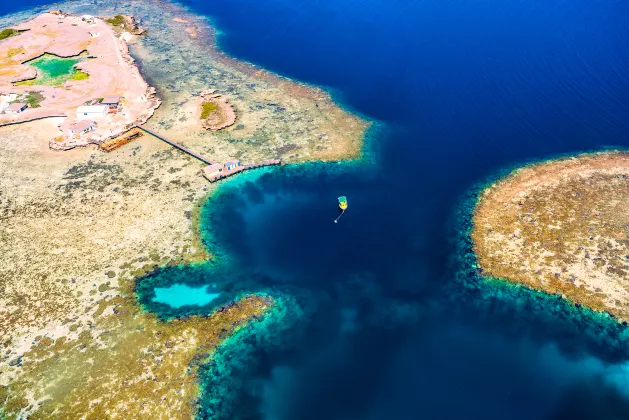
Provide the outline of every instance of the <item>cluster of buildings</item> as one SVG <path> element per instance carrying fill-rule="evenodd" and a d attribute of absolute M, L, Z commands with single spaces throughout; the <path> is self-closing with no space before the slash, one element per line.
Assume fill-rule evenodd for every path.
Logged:
<path fill-rule="evenodd" d="M 113 96 L 103 98 L 100 102 L 97 100 L 88 105 L 84 105 L 77 108 L 76 112 L 76 116 L 79 120 L 104 117 L 111 113 L 116 114 L 119 110 L 121 97 Z"/>
<path fill-rule="evenodd" d="M 253 163 L 245 165 L 241 165 L 240 161 L 236 160 L 231 160 L 226 162 L 222 165 L 217 163 L 212 164 L 204 168 L 203 173 L 204 177 L 211 182 L 215 182 L 240 172 L 247 170 L 269 166 L 277 166 L 282 164 L 281 159 L 272 159 L 274 160 L 269 160 L 258 163 Z"/>
<path fill-rule="evenodd" d="M 77 108 L 76 113 L 77 122 L 70 127 L 67 133 L 69 137 L 73 137 L 79 135 L 92 131 L 97 127 L 97 120 L 105 117 L 110 114 L 116 114 L 120 109 L 120 102 L 121 98 L 116 96 L 110 96 L 102 99 L 93 101 L 88 105 L 84 105 Z"/>
<path fill-rule="evenodd" d="M 111 114 L 116 114 L 120 109 L 121 98 L 117 96 L 110 96 L 102 99 L 93 101 L 88 105 L 79 106 L 76 110 L 76 120 L 78 121 L 71 125 L 67 132 L 68 137 L 74 137 L 94 130 L 99 125 L 97 121 Z M 0 110 L 5 114 L 19 114 L 28 109 L 28 103 L 17 101 L 18 97 L 15 93 L 10 95 L 3 95 L 0 105 Z"/>
<path fill-rule="evenodd" d="M 206 167 L 203 172 L 204 175 L 207 179 L 212 180 L 220 177 L 224 177 L 229 175 L 234 172 L 238 172 L 242 168 L 241 164 L 239 160 L 230 160 L 222 165 L 217 163 L 212 164 Z"/>

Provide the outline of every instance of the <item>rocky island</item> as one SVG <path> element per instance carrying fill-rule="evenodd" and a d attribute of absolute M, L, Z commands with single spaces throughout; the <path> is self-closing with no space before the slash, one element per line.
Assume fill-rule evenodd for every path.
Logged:
<path fill-rule="evenodd" d="M 200 109 L 200 119 L 204 128 L 213 131 L 217 131 L 232 126 L 236 121 L 236 114 L 232 105 L 228 102 L 226 98 L 219 94 L 215 93 L 214 89 L 204 91 L 200 95 L 201 100 Z"/>
<path fill-rule="evenodd" d="M 161 102 L 155 95 L 155 90 L 145 82 L 128 50 L 127 43 L 140 33 L 132 17 L 119 15 L 109 20 L 88 15 L 78 16 L 57 11 L 38 15 L 31 20 L 13 27 L 14 35 L 0 43 L 0 55 L 2 62 L 0 73 L 0 125 L 13 124 L 49 117 L 66 117 L 58 126 L 50 140 L 50 148 L 58 150 L 64 150 L 93 143 L 97 144 L 121 134 L 135 124 L 144 124 L 152 115 Z"/>
<path fill-rule="evenodd" d="M 479 268 L 485 276 L 502 279 L 554 294 L 559 294 L 576 304 L 581 304 L 598 311 L 605 311 L 629 322 L 629 152 L 611 152 L 583 155 L 540 163 L 519 169 L 484 190 L 474 211 L 472 237 Z"/>

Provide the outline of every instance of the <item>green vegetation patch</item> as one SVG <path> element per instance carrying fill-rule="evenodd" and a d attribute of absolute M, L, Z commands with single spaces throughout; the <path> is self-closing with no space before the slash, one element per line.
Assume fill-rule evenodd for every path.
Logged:
<path fill-rule="evenodd" d="M 89 79 L 89 74 L 82 71 L 78 69 L 76 69 L 76 73 L 71 76 L 70 79 L 71 80 L 84 80 Z"/>
<path fill-rule="evenodd" d="M 105 21 L 113 26 L 118 27 L 122 27 L 126 23 L 126 19 L 125 16 L 121 15 L 115 15 L 114 17 L 107 19 L 105 19 Z"/>
<path fill-rule="evenodd" d="M 30 108 L 36 108 L 40 107 L 40 102 L 42 102 L 45 98 L 40 92 L 32 91 L 27 94 L 25 98 L 25 102 L 27 103 Z"/>
<path fill-rule="evenodd" d="M 24 85 L 29 86 L 34 85 L 57 86 L 62 84 L 69 80 L 85 80 L 90 76 L 75 68 L 76 64 L 82 61 L 84 54 L 78 57 L 66 58 L 59 57 L 55 55 L 46 53 L 40 57 L 29 61 L 25 63 L 34 67 L 38 70 L 38 74 L 37 78 L 16 83 L 14 85 Z"/>
<path fill-rule="evenodd" d="M 203 120 L 208 118 L 210 115 L 218 110 L 218 106 L 216 103 L 209 101 L 211 102 L 204 102 L 202 105 L 201 119 Z"/>
<path fill-rule="evenodd" d="M 16 35 L 20 33 L 21 32 L 11 28 L 7 28 L 0 31 L 0 40 L 4 40 L 5 39 Z"/>

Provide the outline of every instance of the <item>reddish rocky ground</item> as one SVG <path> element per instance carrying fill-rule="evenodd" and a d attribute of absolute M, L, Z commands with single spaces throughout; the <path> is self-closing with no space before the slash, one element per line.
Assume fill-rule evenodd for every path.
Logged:
<path fill-rule="evenodd" d="M 53 116 L 67 116 L 56 133 L 51 133 L 51 148 L 64 149 L 100 142 L 110 136 L 119 134 L 134 122 L 144 123 L 161 103 L 154 95 L 154 91 L 144 80 L 128 51 L 127 42 L 135 37 L 130 32 L 122 30 L 99 18 L 90 23 L 83 21 L 80 17 L 61 13 L 43 13 L 28 21 L 12 28 L 23 32 L 0 42 L 0 90 L 3 94 L 36 91 L 44 97 L 37 108 L 30 108 L 19 114 L 0 114 L 0 125 Z M 59 86 L 32 85 L 20 86 L 13 83 L 37 77 L 37 71 L 34 67 L 24 63 L 46 53 L 64 57 L 77 56 L 86 51 L 90 57 L 75 66 L 90 76 L 85 80 L 69 80 Z M 97 119 L 97 129 L 85 135 L 70 138 L 66 132 L 76 120 L 76 109 L 87 101 L 109 96 L 119 96 L 123 98 L 121 112 Z"/>

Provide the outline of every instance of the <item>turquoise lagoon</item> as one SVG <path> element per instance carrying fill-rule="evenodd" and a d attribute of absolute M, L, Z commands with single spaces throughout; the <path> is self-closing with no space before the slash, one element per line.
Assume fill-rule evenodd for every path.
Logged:
<path fill-rule="evenodd" d="M 185 284 L 177 284 L 177 283 L 164 288 L 153 288 L 155 295 L 152 301 L 164 304 L 176 309 L 186 306 L 205 306 L 221 294 L 218 293 L 208 293 L 208 285 L 197 287 L 191 287 Z"/>
<path fill-rule="evenodd" d="M 66 58 L 46 53 L 41 56 L 23 63 L 34 67 L 38 70 L 38 74 L 37 78 L 16 83 L 16 85 L 38 85 L 57 86 L 62 84 L 69 80 L 77 78 L 86 77 L 84 73 L 75 68 L 75 65 L 81 62 L 87 56 L 84 53 L 78 56 Z"/>

